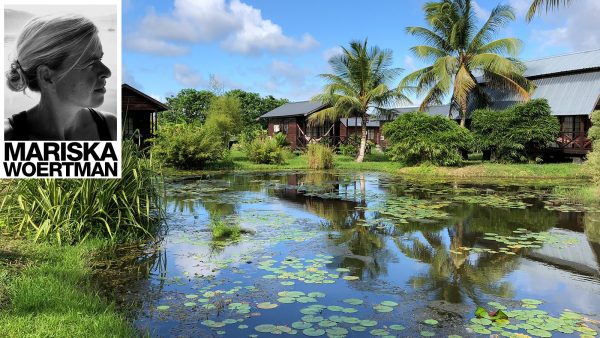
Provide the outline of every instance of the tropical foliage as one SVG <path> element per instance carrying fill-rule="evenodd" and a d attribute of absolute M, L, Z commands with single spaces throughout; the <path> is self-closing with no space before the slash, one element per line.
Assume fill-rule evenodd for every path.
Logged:
<path fill-rule="evenodd" d="M 211 101 L 216 96 L 210 91 L 204 90 L 200 91 L 189 88 L 181 90 L 176 96 L 171 96 L 166 98 L 167 103 L 169 110 L 161 113 L 159 121 L 162 123 L 180 123 L 184 122 L 189 123 L 196 122 L 202 122 L 205 120 L 207 111 Z"/>
<path fill-rule="evenodd" d="M 241 132 L 243 126 L 240 122 L 241 114 L 240 100 L 234 96 L 225 95 L 223 96 L 214 97 L 211 102 L 206 114 L 206 120 L 204 127 L 214 132 L 219 135 L 223 144 L 228 145 L 231 140 Z"/>
<path fill-rule="evenodd" d="M 537 13 L 543 8 L 547 12 L 560 6 L 565 6 L 571 3 L 573 0 L 533 0 L 533 1 L 527 13 L 527 21 L 531 21 L 535 15 Z"/>
<path fill-rule="evenodd" d="M 333 149 L 325 145 L 317 143 L 309 144 L 307 153 L 309 166 L 310 169 L 332 169 L 334 166 L 334 154 Z"/>
<path fill-rule="evenodd" d="M 588 137 L 593 140 L 593 151 L 588 154 L 588 165 L 591 170 L 592 175 L 596 183 L 596 184 L 600 186 L 600 111 L 594 111 L 591 116 L 592 123 L 592 127 L 588 130 Z"/>
<path fill-rule="evenodd" d="M 494 111 L 486 109 L 477 110 L 473 113 L 472 130 L 475 136 L 475 142 L 480 150 L 488 150 L 492 152 L 493 159 L 504 162 L 518 162 L 533 161 L 548 144 L 555 141 L 560 131 L 560 124 L 557 118 L 551 115 L 551 109 L 545 99 L 538 99 L 525 103 L 519 104 L 507 109 L 499 111 Z"/>
<path fill-rule="evenodd" d="M 515 18 L 514 12 L 510 6 L 499 5 L 492 10 L 489 17 L 482 27 L 478 28 L 471 0 L 444 0 L 436 2 L 429 2 L 424 5 L 425 17 L 429 27 L 408 27 L 406 32 L 421 39 L 425 43 L 411 48 L 415 56 L 431 65 L 407 75 L 402 82 L 404 86 L 414 86 L 419 95 L 426 94 L 419 109 L 424 111 L 427 106 L 442 104 L 447 95 L 451 95 L 451 106 L 459 111 L 461 119 L 461 126 L 465 126 L 468 109 L 473 106 L 484 106 L 488 100 L 488 96 L 477 77 L 478 75 L 489 86 L 499 90 L 515 92 L 522 100 L 528 100 L 533 84 L 523 76 L 524 65 L 515 58 L 521 45 L 520 40 L 512 38 L 493 39 L 498 30 L 502 29 L 507 23 Z"/>
<path fill-rule="evenodd" d="M 8 230 L 18 236 L 32 235 L 34 240 L 54 240 L 59 243 L 73 243 L 82 241 L 89 237 L 105 237 L 114 240 L 121 240 L 127 237 L 151 236 L 156 228 L 162 215 L 161 201 L 159 192 L 162 182 L 148 162 L 131 141 L 125 141 L 122 147 L 122 179 L 38 179 L 16 180 L 6 188 L 0 211 L 0 216 Z"/>
<path fill-rule="evenodd" d="M 286 153 L 287 155 L 287 149 L 281 145 L 276 138 L 270 138 L 264 135 L 256 138 L 245 146 L 246 154 L 249 160 L 255 163 L 266 164 L 281 164 L 285 163 Z"/>
<path fill-rule="evenodd" d="M 441 116 L 430 116 L 423 112 L 412 112 L 400 116 L 392 122 L 385 124 L 383 132 L 390 145 L 386 151 L 394 161 L 399 161 L 407 165 L 429 164 L 447 166 L 453 166 L 462 164 L 461 151 L 470 149 L 472 142 L 472 136 L 470 132 L 453 121 Z"/>
<path fill-rule="evenodd" d="M 174 123 L 159 126 L 152 150 L 153 155 L 167 165 L 185 169 L 196 169 L 203 168 L 207 163 L 219 161 L 223 159 L 227 153 L 227 148 L 223 136 L 218 129 L 195 122 L 196 123 Z"/>
<path fill-rule="evenodd" d="M 352 41 L 348 48 L 342 46 L 342 54 L 333 57 L 328 61 L 334 73 L 319 75 L 327 82 L 321 94 L 317 95 L 312 99 L 331 105 L 330 107 L 322 110 L 310 116 L 310 121 L 314 123 L 328 121 L 334 121 L 339 118 L 358 117 L 361 121 L 361 139 L 356 162 L 363 162 L 367 141 L 367 123 L 369 116 L 367 112 L 371 109 L 377 109 L 382 110 L 399 101 L 410 101 L 403 93 L 402 87 L 393 89 L 388 86 L 393 79 L 400 74 L 401 69 L 392 67 L 392 50 L 383 50 L 377 47 L 367 47 L 367 40 L 362 41 Z"/>

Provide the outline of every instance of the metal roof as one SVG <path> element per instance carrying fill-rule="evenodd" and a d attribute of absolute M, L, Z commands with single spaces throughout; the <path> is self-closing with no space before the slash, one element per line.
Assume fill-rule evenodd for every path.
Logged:
<path fill-rule="evenodd" d="M 430 106 L 425 109 L 425 112 L 433 116 L 440 116 L 447 117 L 451 105 L 436 105 L 434 106 Z M 418 106 L 414 107 L 409 107 L 397 108 L 393 110 L 395 115 L 396 116 L 420 110 Z M 455 112 L 453 108 L 453 116 Z"/>
<path fill-rule="evenodd" d="M 318 111 L 328 106 L 319 102 L 307 101 L 301 101 L 299 102 L 287 103 L 279 107 L 278 107 L 263 115 L 259 118 L 281 117 L 296 116 L 305 116 L 309 115 L 314 112 Z"/>
<path fill-rule="evenodd" d="M 552 115 L 558 116 L 575 115 L 588 115 L 594 110 L 600 98 L 600 70 L 591 72 L 560 75 L 549 77 L 538 78 L 533 80 L 537 87 L 531 97 L 533 99 L 545 98 L 548 102 L 552 111 Z M 503 109 L 521 101 L 515 94 L 491 90 L 489 88 L 486 90 L 491 96 L 493 102 L 492 109 Z"/>
<path fill-rule="evenodd" d="M 347 127 L 361 127 L 361 121 L 357 118 L 343 118 L 339 121 Z M 374 127 L 372 128 L 380 127 L 380 122 L 375 120 L 372 120 L 367 122 L 367 127 Z"/>
<path fill-rule="evenodd" d="M 591 70 L 596 69 L 600 69 L 600 49 L 595 50 L 585 51 L 580 52 L 556 56 L 537 59 L 524 62 L 526 67 L 525 76 L 528 77 L 535 77 L 553 74 L 569 72 Z"/>

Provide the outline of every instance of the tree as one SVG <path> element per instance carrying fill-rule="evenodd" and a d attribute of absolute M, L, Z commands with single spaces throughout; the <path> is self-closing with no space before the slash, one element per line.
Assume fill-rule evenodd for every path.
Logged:
<path fill-rule="evenodd" d="M 261 97 L 258 93 L 248 92 L 239 89 L 235 89 L 228 92 L 224 95 L 237 97 L 239 99 L 241 108 L 240 124 L 244 126 L 244 130 L 251 130 L 261 125 L 257 119 L 262 115 L 290 101 L 286 99 L 277 99 L 272 96 Z"/>
<path fill-rule="evenodd" d="M 313 100 L 328 104 L 331 106 L 310 116 L 309 120 L 311 123 L 337 120 L 338 118 L 357 117 L 361 119 L 361 141 L 356 162 L 363 162 L 367 141 L 367 130 L 368 112 L 371 108 L 382 109 L 389 106 L 397 101 L 410 101 L 403 93 L 403 88 L 399 86 L 393 90 L 388 87 L 388 83 L 401 73 L 401 68 L 392 68 L 392 50 L 382 50 L 377 47 L 367 47 L 367 40 L 362 41 L 352 41 L 349 48 L 342 47 L 342 54 L 332 57 L 329 62 L 335 74 L 320 74 L 322 78 L 329 82 L 325 86 L 322 93 L 315 96 Z"/>
<path fill-rule="evenodd" d="M 200 91 L 193 89 L 183 89 L 175 96 L 167 97 L 167 105 L 170 107 L 168 111 L 161 113 L 160 120 L 162 122 L 185 122 L 190 123 L 195 121 L 204 122 L 206 116 L 206 112 L 208 109 L 211 101 L 215 96 L 212 92 L 204 90 Z"/>
<path fill-rule="evenodd" d="M 541 8 L 545 8 L 546 13 L 551 10 L 557 8 L 562 5 L 563 6 L 570 4 L 573 0 L 533 0 L 533 1 L 527 13 L 526 17 L 527 21 L 531 21 L 535 15 Z"/>
<path fill-rule="evenodd" d="M 228 144 L 232 137 L 239 135 L 243 126 L 240 122 L 240 114 L 241 110 L 240 105 L 240 100 L 234 96 L 224 95 L 215 97 L 211 100 L 210 105 L 206 114 L 206 118 L 205 127 L 212 130 L 222 138 L 223 144 Z"/>
<path fill-rule="evenodd" d="M 444 0 L 425 4 L 424 8 L 426 20 L 430 27 L 407 27 L 407 32 L 423 40 L 425 44 L 410 48 L 416 57 L 433 64 L 408 75 L 402 81 L 403 86 L 414 85 L 418 94 L 426 94 L 420 107 L 420 111 L 433 104 L 441 104 L 446 95 L 451 93 L 451 107 L 458 109 L 461 117 L 461 126 L 465 126 L 468 108 L 474 105 L 485 105 L 488 101 L 488 97 L 475 75 L 481 74 L 485 83 L 491 87 L 517 93 L 522 100 L 528 101 L 534 85 L 523 76 L 525 66 L 515 58 L 522 42 L 515 38 L 492 39 L 496 31 L 515 18 L 513 10 L 510 6 L 500 5 L 494 8 L 481 28 L 476 28 L 476 18 L 470 0 Z"/>

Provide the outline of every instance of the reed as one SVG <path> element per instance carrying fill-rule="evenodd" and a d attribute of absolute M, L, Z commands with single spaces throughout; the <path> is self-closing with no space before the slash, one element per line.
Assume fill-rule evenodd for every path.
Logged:
<path fill-rule="evenodd" d="M 310 169 L 330 169 L 334 167 L 334 155 L 333 150 L 329 147 L 318 143 L 314 143 L 309 145 L 307 154 L 308 156 L 308 165 Z"/>
<path fill-rule="evenodd" d="M 153 170 L 151 162 L 147 160 L 131 141 L 124 141 L 122 148 L 122 179 L 27 179 L 15 180 L 6 187 L 0 208 L 0 215 L 8 231 L 18 237 L 31 235 L 35 241 L 42 240 L 55 240 L 59 243 L 73 243 L 83 241 L 90 236 L 121 240 L 130 237 L 152 236 L 162 218 L 163 212 L 160 194 L 162 183 L 161 177 Z"/>

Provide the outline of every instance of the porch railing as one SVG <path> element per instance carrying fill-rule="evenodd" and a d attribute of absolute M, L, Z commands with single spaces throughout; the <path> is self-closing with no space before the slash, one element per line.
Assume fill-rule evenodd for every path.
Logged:
<path fill-rule="evenodd" d="M 592 150 L 592 140 L 587 137 L 586 133 L 580 132 L 561 132 L 555 142 L 552 146 L 553 148 L 566 149 L 588 150 Z"/>

